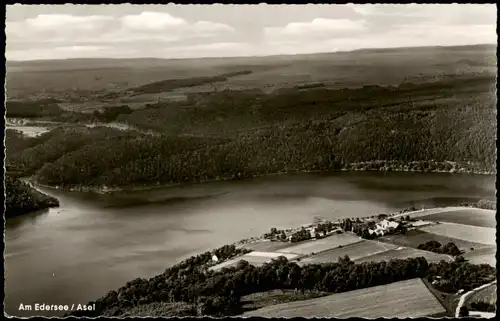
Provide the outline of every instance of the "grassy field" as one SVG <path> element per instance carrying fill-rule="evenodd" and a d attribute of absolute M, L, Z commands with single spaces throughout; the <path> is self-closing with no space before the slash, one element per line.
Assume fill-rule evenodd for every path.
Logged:
<path fill-rule="evenodd" d="M 343 233 L 341 234 L 334 234 L 325 238 L 317 240 L 313 240 L 300 243 L 277 251 L 281 253 L 291 253 L 307 255 L 308 254 L 316 253 L 335 248 L 339 246 L 345 246 L 362 240 L 358 237 L 347 233 Z"/>
<path fill-rule="evenodd" d="M 240 260 L 244 260 L 248 262 L 252 265 L 257 266 L 263 265 L 264 263 L 269 262 L 274 258 L 281 256 L 285 256 L 290 260 L 298 255 L 288 253 L 268 252 L 251 252 L 246 254 L 219 264 L 212 267 L 209 269 L 217 271 L 225 267 L 228 268 L 237 265 Z"/>
<path fill-rule="evenodd" d="M 412 257 L 425 257 L 428 262 L 438 262 L 442 260 L 449 261 L 454 260 L 449 256 L 421 250 L 410 248 L 397 248 L 399 249 L 394 249 L 372 255 L 366 256 L 356 260 L 353 260 L 357 263 L 364 262 L 372 262 L 388 261 L 391 259 L 404 259 Z"/>
<path fill-rule="evenodd" d="M 244 296 L 241 299 L 243 311 L 249 311 L 259 309 L 267 306 L 284 303 L 302 300 L 306 300 L 320 297 L 328 295 L 328 292 L 314 291 L 307 290 L 303 292 L 292 290 L 272 290 L 270 291 L 254 293 Z"/>
<path fill-rule="evenodd" d="M 451 223 L 441 223 L 436 225 L 424 227 L 420 228 L 424 231 L 437 234 L 472 242 L 485 244 L 490 245 L 496 245 L 496 229 L 494 228 L 480 227 L 476 226 L 466 225 Z"/>
<path fill-rule="evenodd" d="M 383 317 L 390 318 L 422 317 L 440 314 L 447 311 L 423 283 L 421 279 L 413 279 L 380 286 L 341 293 L 319 298 L 276 305 L 245 313 L 242 316 L 275 317 L 319 317 L 342 318 L 358 317 L 363 318 L 379 318 Z"/>
<path fill-rule="evenodd" d="M 492 266 L 496 266 L 496 255 L 497 249 L 496 245 L 494 246 L 490 246 L 484 247 L 480 249 L 468 252 L 463 255 L 465 259 L 467 259 L 470 263 L 475 264 L 488 264 Z"/>
<path fill-rule="evenodd" d="M 496 305 L 497 299 L 497 285 L 496 283 L 489 286 L 478 291 L 467 298 L 467 302 L 466 303 L 468 304 L 472 302 L 484 302 L 488 303 L 492 305 Z"/>
<path fill-rule="evenodd" d="M 396 246 L 391 244 L 368 240 L 362 240 L 362 241 L 344 246 L 340 248 L 336 248 L 331 250 L 325 251 L 319 254 L 308 257 L 300 260 L 299 265 L 312 264 L 328 263 L 333 262 L 337 262 L 339 257 L 343 257 L 347 255 L 353 260 L 359 259 L 363 257 L 372 255 L 378 252 L 385 251 L 396 248 Z"/>
<path fill-rule="evenodd" d="M 421 244 L 423 244 L 429 241 L 436 241 L 444 245 L 449 242 L 453 242 L 458 248 L 466 253 L 471 251 L 471 247 L 475 250 L 486 246 L 484 244 L 472 242 L 460 239 L 445 236 L 433 233 L 426 232 L 419 229 L 414 230 L 410 230 L 404 235 L 389 235 L 377 238 L 378 241 L 385 242 L 398 245 L 407 247 L 416 248 Z"/>
<path fill-rule="evenodd" d="M 495 211 L 489 210 L 470 208 L 466 208 L 464 209 L 445 211 L 418 217 L 419 219 L 426 220 L 444 222 L 454 223 L 482 227 L 490 227 L 495 228 L 496 224 Z"/>
<path fill-rule="evenodd" d="M 286 242 L 274 241 L 258 241 L 256 242 L 242 245 L 241 247 L 255 251 L 270 252 L 274 252 L 284 248 L 290 247 L 290 243 Z"/>

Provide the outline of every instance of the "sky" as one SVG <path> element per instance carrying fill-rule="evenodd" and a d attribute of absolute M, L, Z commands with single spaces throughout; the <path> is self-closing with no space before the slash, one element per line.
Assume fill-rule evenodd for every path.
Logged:
<path fill-rule="evenodd" d="M 80 58 L 138 58 L 143 57 L 176 58 L 256 56 L 342 51 L 366 48 L 379 48 L 497 43 L 496 28 L 496 4 L 394 4 L 363 5 L 359 4 L 331 5 L 166 5 L 16 5 L 7 5 L 6 22 L 6 60 L 26 60 Z"/>

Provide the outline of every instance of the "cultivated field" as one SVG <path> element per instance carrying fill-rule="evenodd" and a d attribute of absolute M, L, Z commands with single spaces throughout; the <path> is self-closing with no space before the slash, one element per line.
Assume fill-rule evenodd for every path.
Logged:
<path fill-rule="evenodd" d="M 413 279 L 380 286 L 346 292 L 309 300 L 280 304 L 244 313 L 243 316 L 275 317 L 313 317 L 348 318 L 352 317 L 369 318 L 401 318 L 430 316 L 447 312 L 420 279 Z"/>
<path fill-rule="evenodd" d="M 316 255 L 302 259 L 299 263 L 299 265 L 314 264 L 328 263 L 333 262 L 337 262 L 339 257 L 343 257 L 347 255 L 353 260 L 359 259 L 366 256 L 370 256 L 376 253 L 383 252 L 392 249 L 396 248 L 397 246 L 391 244 L 368 240 L 364 240 L 359 242 L 347 245 L 340 248 L 336 248 L 331 250 L 326 251 Z"/>
<path fill-rule="evenodd" d="M 449 242 L 453 242 L 458 248 L 466 253 L 470 251 L 472 247 L 475 250 L 486 246 L 484 244 L 472 242 L 468 241 L 427 232 L 417 229 L 413 230 L 409 230 L 405 235 L 397 234 L 399 235 L 389 235 L 377 238 L 378 241 L 391 243 L 396 244 L 402 246 L 416 248 L 421 244 L 431 241 L 436 241 L 444 245 Z"/>
<path fill-rule="evenodd" d="M 484 288 L 471 295 L 468 299 L 467 297 L 467 303 L 476 302 L 483 302 L 488 303 L 492 305 L 496 305 L 497 299 L 497 284 L 495 283 Z"/>
<path fill-rule="evenodd" d="M 453 261 L 452 257 L 447 255 L 439 254 L 427 251 L 410 248 L 401 247 L 401 248 L 394 249 L 372 255 L 366 256 L 356 260 L 353 260 L 357 263 L 366 262 L 372 262 L 388 261 L 392 259 L 405 259 L 413 257 L 424 257 L 429 262 L 438 262 L 442 260 L 449 261 Z"/>
<path fill-rule="evenodd" d="M 496 245 L 496 229 L 494 228 L 480 227 L 476 226 L 466 225 L 451 223 L 441 223 L 432 226 L 422 227 L 421 229 L 424 231 L 437 234 L 472 242 L 485 244 L 490 245 Z"/>
<path fill-rule="evenodd" d="M 362 239 L 357 236 L 345 233 L 340 234 L 334 234 L 325 238 L 317 240 L 302 242 L 296 245 L 285 248 L 277 251 L 281 253 L 291 253 L 307 255 L 309 254 L 322 252 L 323 251 L 354 243 L 358 242 Z"/>
<path fill-rule="evenodd" d="M 298 255 L 288 253 L 268 252 L 251 252 L 246 254 L 224 262 L 214 266 L 209 269 L 217 271 L 225 267 L 228 268 L 237 265 L 240 260 L 244 260 L 248 262 L 252 265 L 257 266 L 263 265 L 264 263 L 269 262 L 273 259 L 277 258 L 280 256 L 284 256 L 290 260 L 296 257 Z"/>
<path fill-rule="evenodd" d="M 274 241 L 258 241 L 256 242 L 242 245 L 241 247 L 255 251 L 270 252 L 274 252 L 287 247 L 290 247 L 290 243 L 286 242 Z"/>
<path fill-rule="evenodd" d="M 484 247 L 480 249 L 468 252 L 463 255 L 466 260 L 473 264 L 487 264 L 494 267 L 496 266 L 496 255 L 497 249 L 496 245 L 494 246 L 490 246 Z"/>
<path fill-rule="evenodd" d="M 434 221 L 454 223 L 482 227 L 486 227 L 495 228 L 496 224 L 495 211 L 491 210 L 480 209 L 472 208 L 466 208 L 462 209 L 454 210 L 440 212 L 422 216 L 419 216 L 419 219 Z"/>
<path fill-rule="evenodd" d="M 330 293 L 326 292 L 311 290 L 305 290 L 304 292 L 286 289 L 287 290 L 278 289 L 268 291 L 255 293 L 254 293 L 241 297 L 242 307 L 244 311 L 254 310 L 273 305 L 290 302 L 302 300 L 306 300 L 320 297 L 330 295 Z"/>

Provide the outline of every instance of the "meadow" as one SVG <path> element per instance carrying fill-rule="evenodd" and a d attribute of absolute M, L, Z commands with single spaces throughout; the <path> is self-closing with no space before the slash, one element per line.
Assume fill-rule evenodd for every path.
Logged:
<path fill-rule="evenodd" d="M 337 262 L 339 258 L 343 258 L 346 254 L 352 261 L 368 256 L 375 254 L 373 253 L 384 252 L 388 250 L 396 248 L 397 246 L 391 244 L 368 240 L 363 240 L 358 242 L 344 246 L 322 252 L 318 254 L 310 256 L 306 258 L 300 259 L 299 265 L 316 264 L 326 263 Z"/>
<path fill-rule="evenodd" d="M 211 267 L 210 269 L 214 271 L 218 271 L 224 268 L 228 268 L 236 266 L 241 260 L 247 261 L 250 264 L 256 266 L 260 266 L 277 258 L 280 256 L 284 256 L 289 260 L 294 258 L 298 255 L 288 253 L 266 252 L 251 252 L 246 254 L 224 262 L 217 265 Z"/>
<path fill-rule="evenodd" d="M 336 294 L 319 298 L 275 305 L 244 313 L 243 316 L 262 317 L 282 317 L 286 318 L 293 317 L 344 318 L 356 317 L 363 318 L 394 318 L 425 317 L 445 313 L 445 309 L 423 283 L 421 279 L 413 279 L 397 282 L 386 285 L 378 286 Z"/>
<path fill-rule="evenodd" d="M 471 263 L 474 264 L 487 264 L 494 267 L 496 266 L 496 258 L 497 246 L 495 245 L 493 246 L 489 246 L 478 249 L 479 250 L 469 251 L 470 252 L 464 254 L 463 257 Z"/>
<path fill-rule="evenodd" d="M 405 234 L 403 235 L 400 234 L 396 235 L 388 235 L 377 238 L 378 241 L 383 242 L 387 242 L 389 243 L 407 247 L 416 248 L 421 244 L 431 241 L 436 241 L 442 244 L 446 244 L 450 242 L 454 243 L 459 249 L 465 252 L 470 252 L 472 247 L 475 250 L 486 246 L 483 244 L 479 243 L 446 236 L 428 232 L 423 231 L 418 229 L 410 230 Z"/>
<path fill-rule="evenodd" d="M 358 242 L 362 239 L 357 236 L 345 233 L 340 234 L 334 234 L 325 238 L 317 240 L 308 241 L 282 249 L 281 249 L 276 252 L 285 253 L 291 253 L 305 255 L 316 253 L 335 248 L 341 246 L 345 246 L 349 244 Z"/>
<path fill-rule="evenodd" d="M 353 261 L 358 263 L 365 262 L 373 262 L 388 261 L 392 259 L 404 259 L 414 257 L 424 257 L 429 262 L 438 262 L 442 260 L 450 262 L 454 259 L 450 256 L 411 248 L 398 248 L 366 256 Z"/>
<path fill-rule="evenodd" d="M 496 224 L 495 211 L 487 210 L 483 209 L 467 208 L 465 209 L 461 209 L 449 211 L 444 211 L 428 215 L 420 216 L 419 219 L 426 220 L 442 222 L 455 223 L 459 224 L 476 226 L 481 227 L 486 227 L 495 228 Z"/>
<path fill-rule="evenodd" d="M 421 228 L 423 231 L 436 234 L 459 239 L 471 242 L 480 243 L 488 245 L 496 245 L 496 228 L 480 227 L 476 226 L 466 225 L 451 223 L 441 223 L 435 225 L 423 227 Z"/>
<path fill-rule="evenodd" d="M 241 247 L 254 251 L 269 252 L 273 252 L 286 248 L 290 247 L 290 243 L 288 242 L 274 241 L 258 241 L 251 243 L 242 245 Z"/>

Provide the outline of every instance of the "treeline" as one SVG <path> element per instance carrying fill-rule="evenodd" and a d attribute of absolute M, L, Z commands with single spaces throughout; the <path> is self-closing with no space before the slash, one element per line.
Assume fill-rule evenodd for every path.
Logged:
<path fill-rule="evenodd" d="M 61 114 L 63 111 L 57 104 L 58 101 L 50 100 L 40 100 L 36 101 L 7 101 L 5 107 L 6 105 L 6 117 L 19 118 L 30 118 L 50 116 L 55 116 Z"/>
<path fill-rule="evenodd" d="M 56 207 L 60 204 L 57 199 L 41 193 L 25 183 L 16 178 L 6 175 L 5 178 L 5 217 L 8 218 L 52 207 Z"/>
<path fill-rule="evenodd" d="M 292 234 L 290 240 L 291 243 L 295 243 L 311 239 L 313 236 L 309 231 L 303 228 L 302 229 Z"/>
<path fill-rule="evenodd" d="M 473 301 L 468 304 L 470 308 L 470 310 L 476 311 L 487 312 L 496 312 L 496 306 L 495 304 L 491 304 L 487 302 L 479 301 Z"/>
<path fill-rule="evenodd" d="M 485 200 L 487 199 L 482 199 L 477 202 L 476 207 L 484 209 L 495 210 L 496 210 L 497 206 L 495 205 L 497 205 L 495 201 Z"/>
<path fill-rule="evenodd" d="M 187 87 L 191 87 L 198 86 L 215 82 L 223 82 L 228 80 L 228 78 L 243 75 L 247 75 L 253 72 L 249 70 L 245 70 L 209 77 L 194 77 L 182 79 L 171 79 L 155 82 L 127 90 L 131 91 L 137 94 L 150 93 L 159 93 L 179 88 Z"/>
<path fill-rule="evenodd" d="M 131 114 L 133 111 L 130 107 L 126 105 L 121 105 L 123 106 L 110 107 L 106 107 L 102 112 L 97 110 L 96 109 L 93 113 L 93 117 L 95 121 L 102 122 L 111 122 L 115 120 L 121 114 Z"/>
<path fill-rule="evenodd" d="M 203 270 L 192 264 L 184 269 L 169 269 L 162 274 L 148 280 L 136 279 L 117 291 L 113 291 L 96 301 L 96 311 L 85 313 L 73 313 L 79 316 L 120 316 L 127 315 L 129 311 L 143 305 L 149 307 L 153 304 L 166 303 L 188 304 L 192 307 L 191 313 L 199 315 L 223 316 L 236 315 L 242 313 L 241 298 L 246 295 L 277 289 L 308 290 L 315 290 L 333 293 L 337 293 L 386 284 L 403 280 L 426 277 L 432 279 L 438 275 L 449 280 L 450 288 L 441 288 L 450 291 L 463 288 L 466 292 L 471 286 L 483 284 L 495 277 L 496 269 L 489 266 L 478 266 L 463 262 L 441 262 L 437 264 L 430 264 L 422 257 L 401 260 L 393 259 L 387 262 L 367 262 L 356 264 L 346 256 L 334 263 L 300 266 L 293 262 L 289 262 L 285 257 L 280 257 L 257 268 L 245 261 L 240 261 L 237 266 L 223 269 L 217 272 Z"/>
<path fill-rule="evenodd" d="M 437 263 L 430 264 L 427 274 L 427 278 L 429 282 L 434 282 L 433 286 L 442 292 L 451 293 L 455 293 L 461 290 L 467 292 L 482 285 L 492 282 L 496 279 L 496 269 L 487 264 L 482 264 L 478 265 L 472 264 L 463 260 L 459 257 L 454 262 L 447 262 L 443 260 Z"/>
<path fill-rule="evenodd" d="M 444 245 L 436 241 L 432 240 L 422 244 L 418 245 L 418 249 L 434 252 L 436 253 L 449 255 L 454 256 L 458 256 L 462 254 L 462 251 L 452 242 L 450 242 Z"/>

